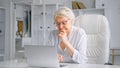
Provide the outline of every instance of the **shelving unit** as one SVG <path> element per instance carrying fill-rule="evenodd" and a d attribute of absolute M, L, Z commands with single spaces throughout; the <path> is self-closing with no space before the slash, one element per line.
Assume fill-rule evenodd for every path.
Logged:
<path fill-rule="evenodd" d="M 102 15 L 105 15 L 105 8 L 104 7 L 105 7 L 104 1 L 103 0 L 94 0 L 94 1 L 90 1 L 90 3 L 89 4 L 86 4 L 87 1 L 84 0 L 83 1 L 78 1 L 79 2 L 83 3 L 87 7 L 83 9 L 73 9 L 73 12 L 74 12 L 75 16 L 77 17 L 78 16 L 83 14 L 102 14 Z M 79 7 L 81 6 L 82 7 L 82 4 L 81 5 L 79 5 Z M 94 6 L 91 5 L 91 4 L 93 4 Z M 77 2 L 77 1 L 76 1 Z M 91 3 L 92 2 L 92 3 Z M 90 4 L 90 5 L 89 5 Z M 77 5 L 78 6 L 78 5 Z M 89 6 L 89 7 L 88 7 Z"/>
<path fill-rule="evenodd" d="M 4 59 L 5 47 L 5 8 L 1 7 L 0 8 L 0 61 L 3 61 Z"/>
<path fill-rule="evenodd" d="M 104 8 L 99 8 L 101 9 L 97 8 L 99 9 L 93 8 L 89 9 L 79 9 L 73 10 L 74 13 L 76 17 L 83 14 L 100 14 L 105 15 Z"/>
<path fill-rule="evenodd" d="M 111 49 L 111 54 L 110 54 L 112 57 L 112 63 L 113 65 L 115 61 L 115 57 L 118 56 L 120 57 L 120 48 L 119 47 L 117 48 L 111 48 L 110 51 Z"/>
<path fill-rule="evenodd" d="M 54 22 L 53 15 L 56 9 L 58 9 L 58 7 L 63 6 L 56 3 L 57 4 L 44 4 L 36 3 L 38 4 L 34 3 L 26 3 L 19 1 L 15 1 L 14 4 L 14 8 L 11 10 L 14 10 L 14 23 L 15 27 L 14 25 L 15 29 L 14 30 L 16 34 L 15 35 L 15 58 L 23 58 L 24 56 L 24 45 L 46 45 L 47 43 L 48 38 L 47 40 L 47 38 L 49 34 L 49 31 L 54 30 L 52 29 L 56 29 L 55 28 Z M 19 31 L 18 23 L 22 23 L 20 29 L 22 29 L 22 31 L 21 31 L 22 33 L 18 33 Z M 28 13 L 31 12 L 31 14 Z"/>
<path fill-rule="evenodd" d="M 15 58 L 18 58 L 16 59 L 21 58 L 24 56 L 24 51 L 23 53 L 24 49 L 24 42 L 23 44 L 24 41 L 22 40 L 27 38 L 28 41 L 28 38 L 31 38 L 31 5 L 27 3 L 19 2 L 14 2 L 14 6 L 13 11 L 14 9 L 14 15 L 13 13 L 14 17 L 14 26 L 15 24 L 14 28 L 16 28 L 14 30 L 16 34 L 15 35 Z"/>

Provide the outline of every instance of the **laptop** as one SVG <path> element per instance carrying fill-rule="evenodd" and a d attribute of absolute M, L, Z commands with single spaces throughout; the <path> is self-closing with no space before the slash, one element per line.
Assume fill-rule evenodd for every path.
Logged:
<path fill-rule="evenodd" d="M 57 56 L 57 50 L 55 46 L 49 46 L 35 45 L 26 45 L 24 46 L 25 50 L 25 55 L 28 65 L 34 67 L 50 68 L 59 68 L 60 66 L 59 67 L 59 62 Z"/>

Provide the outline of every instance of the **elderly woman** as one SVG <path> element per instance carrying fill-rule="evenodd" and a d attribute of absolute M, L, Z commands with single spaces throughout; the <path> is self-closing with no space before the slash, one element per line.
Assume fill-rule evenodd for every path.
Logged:
<path fill-rule="evenodd" d="M 58 30 L 55 30 L 51 31 L 49 38 L 51 44 L 57 46 L 58 56 L 59 61 L 62 62 L 69 62 L 82 63 L 86 63 L 87 59 L 86 54 L 86 48 L 87 40 L 86 36 L 87 38 L 85 31 L 81 28 L 73 26 L 74 21 L 75 17 L 74 14 L 71 9 L 70 9 L 66 7 L 62 7 L 56 11 L 54 17 L 55 22 L 57 29 Z"/>

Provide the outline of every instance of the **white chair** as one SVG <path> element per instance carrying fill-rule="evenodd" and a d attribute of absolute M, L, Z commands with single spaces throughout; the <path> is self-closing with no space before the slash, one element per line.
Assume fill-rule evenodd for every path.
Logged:
<path fill-rule="evenodd" d="M 97 14 L 83 14 L 85 15 L 81 15 L 76 18 L 75 21 L 74 25 L 82 28 L 85 30 L 88 38 L 87 45 L 87 51 L 88 63 L 99 64 L 101 64 L 108 63 L 109 57 L 109 47 L 110 37 L 110 33 L 109 24 L 107 18 L 105 16 Z"/>

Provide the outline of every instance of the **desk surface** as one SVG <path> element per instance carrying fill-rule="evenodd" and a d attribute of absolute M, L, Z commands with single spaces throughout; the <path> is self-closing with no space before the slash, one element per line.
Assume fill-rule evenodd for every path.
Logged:
<path fill-rule="evenodd" d="M 64 67 L 61 68 L 120 68 L 120 66 L 112 65 L 106 65 L 92 64 L 80 64 L 66 63 L 60 63 L 63 65 L 68 65 Z M 0 62 L 0 68 L 31 68 L 33 67 L 29 67 L 27 63 L 23 62 L 22 60 L 20 61 L 15 60 L 13 61 L 8 61 Z"/>

